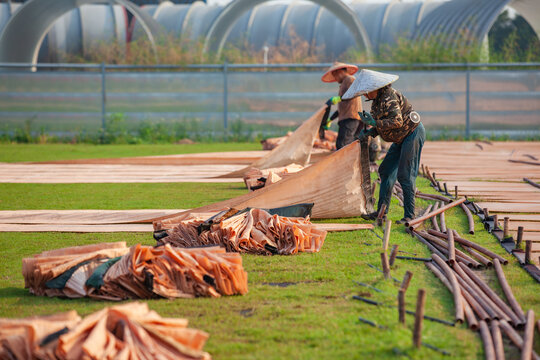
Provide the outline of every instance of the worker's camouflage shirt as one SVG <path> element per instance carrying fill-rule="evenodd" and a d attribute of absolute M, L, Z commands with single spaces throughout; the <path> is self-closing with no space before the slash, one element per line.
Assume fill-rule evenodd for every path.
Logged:
<path fill-rule="evenodd" d="M 401 143 L 405 137 L 415 130 L 418 124 L 411 121 L 409 114 L 413 111 L 412 106 L 406 98 L 398 91 L 388 85 L 378 91 L 377 97 L 374 100 L 371 107 L 371 114 L 376 122 L 376 130 L 384 141 L 396 143 Z"/>

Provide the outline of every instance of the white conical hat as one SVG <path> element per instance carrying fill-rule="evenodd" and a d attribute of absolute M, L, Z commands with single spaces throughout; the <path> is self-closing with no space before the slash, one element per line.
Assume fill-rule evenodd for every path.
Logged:
<path fill-rule="evenodd" d="M 398 75 L 390 74 L 364 69 L 357 73 L 355 81 L 353 83 L 342 97 L 342 99 L 349 99 L 368 93 L 372 91 L 377 90 L 390 84 L 396 81 L 399 77 Z"/>

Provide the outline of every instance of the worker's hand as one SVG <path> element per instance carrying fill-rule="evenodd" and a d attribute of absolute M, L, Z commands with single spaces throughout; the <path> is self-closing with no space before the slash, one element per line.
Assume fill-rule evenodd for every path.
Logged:
<path fill-rule="evenodd" d="M 323 129 L 325 130 L 329 130 L 331 126 L 332 120 L 330 119 L 324 124 Z"/>
<path fill-rule="evenodd" d="M 337 103 L 341 102 L 341 97 L 339 96 L 334 96 L 327 100 L 326 105 L 329 106 L 337 104 Z"/>
<path fill-rule="evenodd" d="M 366 112 L 366 111 L 361 112 L 363 113 L 358 113 L 362 122 L 367 125 L 374 126 L 375 128 L 376 124 L 376 123 L 371 114 Z"/>
<path fill-rule="evenodd" d="M 369 130 L 363 129 L 358 133 L 357 138 L 360 142 L 361 141 L 368 139 L 370 135 Z"/>

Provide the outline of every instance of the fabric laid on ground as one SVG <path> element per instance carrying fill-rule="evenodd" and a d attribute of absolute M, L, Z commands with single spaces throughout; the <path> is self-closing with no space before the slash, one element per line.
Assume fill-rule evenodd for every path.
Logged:
<path fill-rule="evenodd" d="M 239 254 L 226 253 L 225 249 L 216 246 L 203 248 L 181 249 L 167 245 L 156 248 L 138 245 L 128 248 L 124 242 L 73 247 L 44 252 L 31 258 L 23 258 L 23 273 L 26 288 L 36 295 L 57 296 L 75 298 L 89 296 L 95 298 L 110 300 L 161 298 L 189 298 L 199 296 L 213 296 L 243 294 L 247 293 L 247 275 L 242 266 L 242 260 Z"/>
<path fill-rule="evenodd" d="M 303 203 L 314 203 L 311 218 L 331 218 L 354 217 L 373 210 L 373 204 L 369 168 L 369 163 L 367 159 L 367 143 L 364 147 L 365 151 L 361 152 L 360 142 L 356 141 L 299 172 L 291 174 L 281 181 L 256 191 L 234 198 L 176 214 L 154 219 L 154 230 L 171 229 L 181 221 L 183 216 L 192 212 L 218 212 L 228 208 L 274 208 Z"/>
<path fill-rule="evenodd" d="M 274 254 L 285 255 L 295 254 L 299 252 L 319 252 L 324 242 L 327 232 L 316 228 L 308 219 L 300 218 L 290 218 L 277 215 L 272 215 L 261 209 L 247 209 L 210 225 L 208 230 L 201 230 L 201 225 L 205 222 L 205 218 L 191 216 L 182 221 L 173 229 L 168 231 L 168 236 L 162 238 L 159 242 L 181 247 L 188 247 L 210 245 L 219 245 L 225 247 L 226 251 L 268 255 Z"/>
<path fill-rule="evenodd" d="M 313 145 L 313 148 L 316 149 L 335 150 L 336 148 L 337 132 L 330 130 L 324 130 L 324 139 L 317 137 Z M 261 141 L 262 146 L 264 150 L 272 150 L 280 145 L 286 141 L 292 134 L 292 132 L 288 132 L 285 136 L 265 139 Z"/>
<path fill-rule="evenodd" d="M 268 186 L 281 180 L 286 176 L 290 174 L 298 172 L 304 169 L 302 165 L 292 164 L 285 167 L 276 168 L 260 170 L 255 168 L 252 168 L 246 171 L 243 179 L 246 186 L 249 190 L 256 190 L 266 186 Z"/>
<path fill-rule="evenodd" d="M 208 338 L 208 334 L 200 330 L 188 328 L 188 320 L 178 318 L 163 318 L 144 303 L 129 303 L 103 309 L 82 319 L 73 311 L 54 315 L 19 319 L 0 319 L 0 359 L 96 359 L 211 359 L 210 355 L 202 350 Z"/>
<path fill-rule="evenodd" d="M 246 171 L 251 168 L 266 169 L 280 167 L 295 163 L 304 166 L 310 162 L 311 152 L 320 127 L 321 121 L 325 112 L 326 106 L 323 106 L 299 127 L 281 144 L 260 159 L 254 162 L 248 167 L 220 176 L 216 178 L 234 178 L 243 177 Z"/>

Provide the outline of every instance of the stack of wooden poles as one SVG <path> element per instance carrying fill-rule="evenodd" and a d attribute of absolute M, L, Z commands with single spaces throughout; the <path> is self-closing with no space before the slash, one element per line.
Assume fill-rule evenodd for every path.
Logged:
<path fill-rule="evenodd" d="M 420 217 L 406 223 L 408 230 L 414 237 L 427 246 L 431 253 L 431 261 L 425 261 L 426 266 L 452 292 L 455 308 L 455 321 L 460 323 L 466 320 L 469 328 L 474 331 L 479 331 L 484 345 L 486 359 L 504 359 L 504 352 L 502 334 L 506 335 L 514 345 L 521 350 L 521 360 L 540 359 L 533 349 L 534 323 L 535 319 L 533 309 L 525 314 L 514 296 L 505 276 L 502 266 L 508 264 L 507 260 L 493 252 L 463 237 L 456 231 L 447 227 L 444 214 L 450 208 L 463 205 L 465 198 L 452 200 L 441 195 L 436 195 L 417 193 L 418 197 L 437 201 L 434 206 L 430 205 Z M 496 276 L 505 296 L 506 301 L 493 290 L 473 269 L 492 267 L 495 269 Z M 422 230 L 417 229 L 422 225 L 426 225 L 429 219 L 434 229 Z M 470 215 L 470 233 L 474 233 L 474 223 Z M 515 330 L 525 328 L 523 337 Z M 463 250 L 457 248 L 458 243 Z"/>

